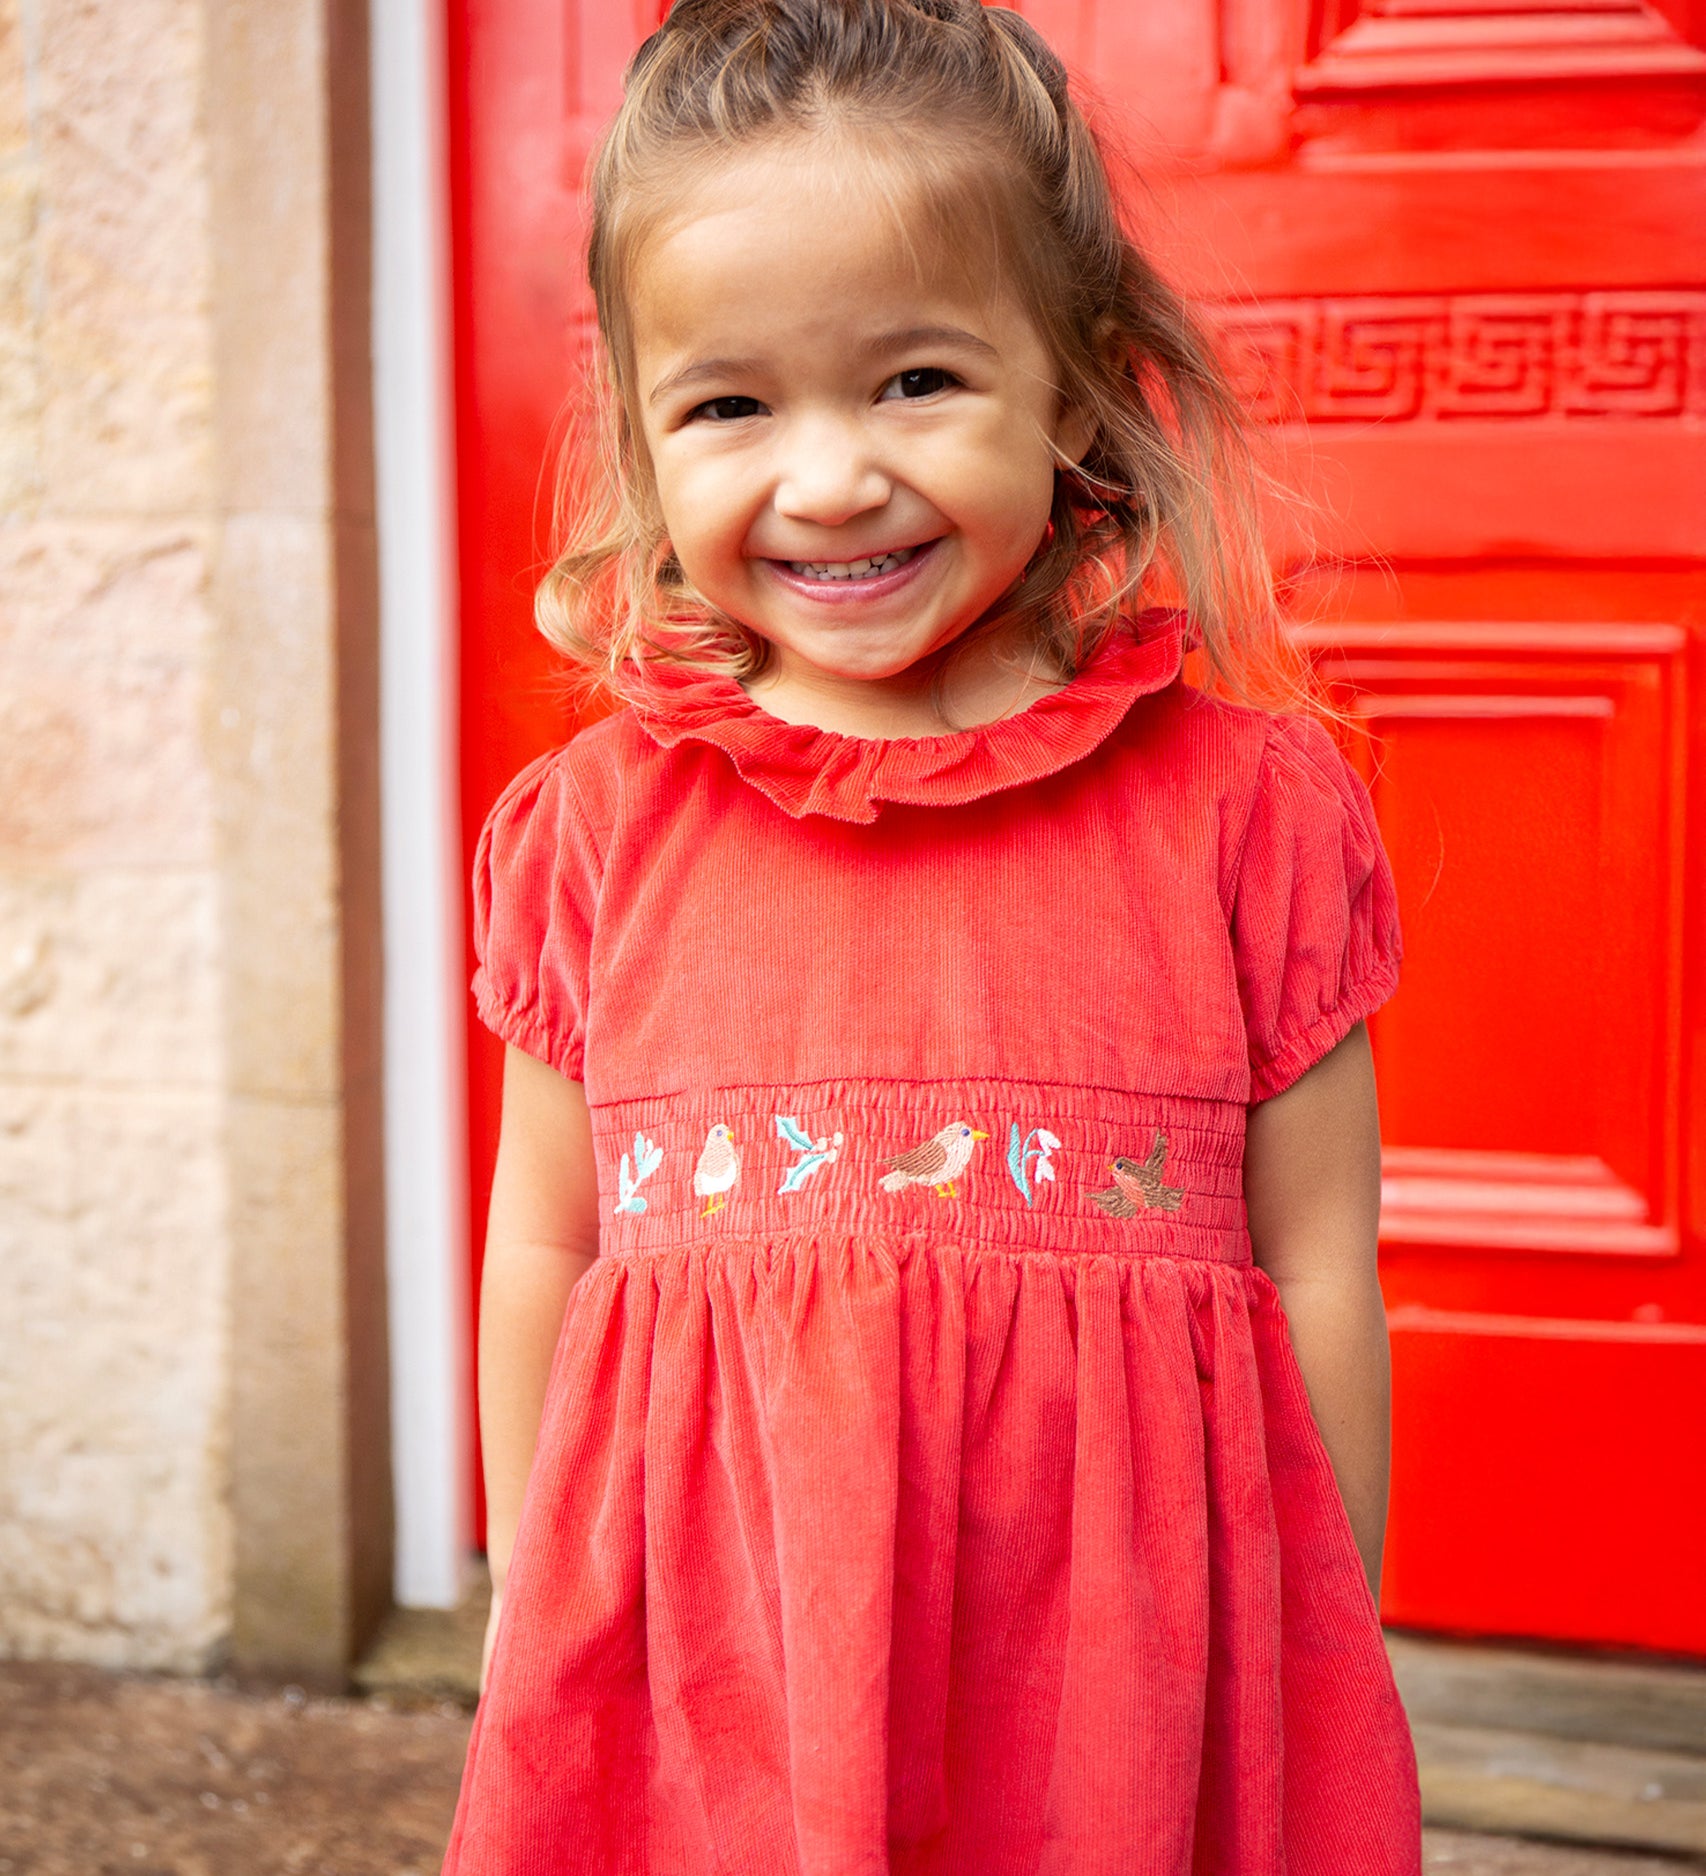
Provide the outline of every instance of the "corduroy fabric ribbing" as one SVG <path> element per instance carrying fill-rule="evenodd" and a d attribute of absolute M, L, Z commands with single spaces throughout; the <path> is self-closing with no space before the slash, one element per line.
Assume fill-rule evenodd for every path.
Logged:
<path fill-rule="evenodd" d="M 686 682 L 669 723 L 624 711 L 518 777 L 487 823 L 476 881 L 479 1009 L 499 1035 L 585 1082 L 595 1121 L 603 1255 L 575 1290 L 561 1336 L 493 1663 L 445 1868 L 454 1876 L 770 1876 L 1280 1876 L 1408 1876 L 1420 1866 L 1414 1763 L 1374 1612 L 1270 1282 L 1250 1264 L 1239 1185 L 1245 1105 L 1287 1085 L 1391 992 L 1399 953 L 1391 884 L 1365 793 L 1320 726 L 1210 702 L 1178 681 L 1178 624 L 1151 620 L 1041 707 L 954 740 L 865 747 L 776 723 L 720 680 Z"/>

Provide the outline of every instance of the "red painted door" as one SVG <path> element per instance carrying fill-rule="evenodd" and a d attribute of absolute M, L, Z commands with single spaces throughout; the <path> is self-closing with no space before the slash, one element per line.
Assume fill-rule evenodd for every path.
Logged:
<path fill-rule="evenodd" d="M 1384 1612 L 1401 1625 L 1706 1652 L 1706 1285 L 1701 1140 L 1703 880 L 1698 837 L 1706 742 L 1706 266 L 1697 232 L 1705 224 L 1706 8 L 1630 0 L 1033 0 L 1022 8 L 1075 66 L 1124 153 L 1132 214 L 1171 269 L 1207 303 L 1284 476 L 1310 492 L 1317 567 L 1296 580 L 1301 616 L 1372 788 L 1399 878 L 1409 948 L 1404 987 L 1374 1025 L 1389 1159 L 1383 1257 L 1396 1360 L 1394 1507 Z M 453 8 L 455 193 L 464 602 L 463 796 L 470 840 L 504 777 L 571 727 L 562 689 L 527 620 L 544 534 L 538 498 L 549 435 L 584 333 L 575 186 L 588 141 L 617 96 L 621 63 L 658 15 L 655 1 L 486 0 Z M 476 1031 L 471 1054 L 475 1206 L 482 1212 L 495 1126 L 496 1049 Z M 1290 519 L 1281 552 L 1300 566 L 1304 531 Z"/>

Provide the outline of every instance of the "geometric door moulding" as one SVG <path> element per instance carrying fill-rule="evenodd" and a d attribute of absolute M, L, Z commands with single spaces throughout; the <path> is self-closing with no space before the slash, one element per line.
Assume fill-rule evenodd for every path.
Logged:
<path fill-rule="evenodd" d="M 1687 633 L 1671 622 L 1411 621 L 1306 625 L 1296 631 L 1346 717 L 1362 729 L 1350 748 L 1370 780 L 1409 918 L 1405 986 L 1376 1020 L 1386 1067 L 1397 1076 L 1385 1118 L 1397 1137 L 1384 1151 L 1383 1242 L 1484 1255 L 1529 1251 L 1593 1259 L 1672 1259 L 1680 1256 L 1680 1111 L 1684 720 L 1681 711 Z"/>
<path fill-rule="evenodd" d="M 1592 79 L 1694 76 L 1706 70 L 1706 56 L 1681 35 L 1656 7 L 1638 0 L 1569 0 L 1548 6 L 1543 0 L 1341 0 L 1324 0 L 1311 38 L 1310 59 L 1294 79 L 1295 91 L 1306 96 L 1380 88 Z"/>
<path fill-rule="evenodd" d="M 1591 420 L 1596 417 L 1670 419 L 1706 415 L 1706 293 L 1656 290 L 1339 297 L 1215 307 L 1207 317 L 1245 406 L 1264 422 L 1431 421 L 1458 418 Z"/>

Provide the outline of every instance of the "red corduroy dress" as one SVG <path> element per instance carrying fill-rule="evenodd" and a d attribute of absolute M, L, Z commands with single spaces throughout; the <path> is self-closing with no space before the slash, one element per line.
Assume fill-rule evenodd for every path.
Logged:
<path fill-rule="evenodd" d="M 1246 1106 L 1282 1090 L 1392 991 L 1399 957 L 1393 891 L 1365 791 L 1320 725 L 1213 702 L 1181 682 L 1179 621 L 1146 614 L 1060 691 L 996 724 L 926 740 L 867 741 L 777 722 L 728 681 L 684 672 L 520 775 L 490 816 L 476 873 L 479 1009 L 497 1034 L 587 1085 L 601 1188 L 601 1258 L 573 1292 L 556 1356 L 488 1688 L 478 1713 L 446 1871 L 488 1876 L 1408 1876 L 1420 1867 L 1415 1762 L 1368 1591 L 1270 1280 L 1252 1266 L 1240 1185 Z"/>

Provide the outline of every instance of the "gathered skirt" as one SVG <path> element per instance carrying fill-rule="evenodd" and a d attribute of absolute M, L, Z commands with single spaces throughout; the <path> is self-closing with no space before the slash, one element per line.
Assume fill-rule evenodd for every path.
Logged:
<path fill-rule="evenodd" d="M 1371 1600 L 1271 1281 L 1250 1265 L 1157 1254 L 1061 1253 L 822 1233 L 604 1256 L 574 1290 L 560 1340 L 488 1684 L 478 1712 L 445 1872 L 457 1876 L 1413 1876 L 1421 1864 L 1414 1757 Z"/>

